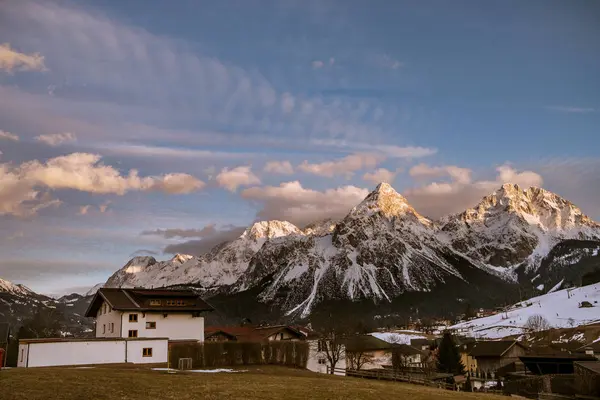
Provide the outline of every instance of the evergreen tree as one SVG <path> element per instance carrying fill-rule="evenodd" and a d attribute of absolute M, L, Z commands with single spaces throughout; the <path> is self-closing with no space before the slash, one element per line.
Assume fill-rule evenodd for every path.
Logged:
<path fill-rule="evenodd" d="M 449 332 L 445 332 L 439 347 L 438 364 L 438 372 L 445 373 L 450 373 L 454 375 L 460 375 L 465 373 L 465 368 L 463 364 L 457 347 L 452 336 Z"/>
<path fill-rule="evenodd" d="M 63 315 L 55 309 L 51 309 L 39 307 L 31 319 L 25 321 L 18 331 L 18 339 L 39 338 L 61 337 L 61 332 Z"/>
<path fill-rule="evenodd" d="M 477 316 L 476 312 L 472 308 L 470 303 L 467 303 L 465 311 L 465 319 L 468 320 L 476 317 Z"/>

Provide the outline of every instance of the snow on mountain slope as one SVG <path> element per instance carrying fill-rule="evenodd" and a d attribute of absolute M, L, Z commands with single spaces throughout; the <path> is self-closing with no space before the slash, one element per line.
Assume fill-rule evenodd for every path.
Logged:
<path fill-rule="evenodd" d="M 451 329 L 456 329 L 462 334 L 478 338 L 496 339 L 528 332 L 524 327 L 529 317 L 535 315 L 540 315 L 546 319 L 552 328 L 564 328 L 600 322 L 600 283 L 579 288 L 560 290 L 517 303 L 510 307 L 504 312 L 482 318 L 475 319 L 452 326 Z M 581 302 L 589 302 L 593 307 L 580 307 Z"/>
<path fill-rule="evenodd" d="M 374 332 L 369 334 L 375 337 L 388 343 L 397 344 L 403 344 L 410 345 L 412 339 L 428 339 L 418 332 L 409 332 L 404 331 L 400 332 Z"/>
<path fill-rule="evenodd" d="M 432 222 L 417 213 L 392 187 L 385 183 L 380 185 L 344 218 L 336 226 L 332 234 L 318 237 L 306 236 L 287 237 L 269 242 L 253 258 L 247 272 L 241 277 L 236 289 L 240 291 L 256 286 L 270 278 L 269 283 L 259 297 L 263 302 L 277 301 L 282 310 L 290 314 L 298 314 L 305 318 L 317 302 L 333 299 L 358 299 L 369 298 L 379 301 L 389 301 L 407 291 L 430 291 L 450 278 L 463 279 L 460 273 L 446 258 L 445 247 L 437 238 Z"/>
<path fill-rule="evenodd" d="M 95 295 L 98 290 L 103 287 L 104 287 L 104 283 L 99 283 L 95 285 L 87 291 L 83 293 L 82 292 L 82 296 L 86 297 L 90 296 Z"/>
<path fill-rule="evenodd" d="M 266 242 L 275 238 L 292 235 L 303 235 L 302 231 L 293 224 L 283 221 L 262 221 L 254 224 L 244 231 L 238 239 L 218 245 L 208 253 L 199 257 L 177 254 L 170 261 L 159 262 L 154 258 L 149 256 L 135 257 L 122 268 L 110 277 L 104 287 L 158 287 L 181 284 L 197 284 L 207 289 L 211 289 L 233 284 L 246 271 L 249 261 L 254 255 Z"/>
<path fill-rule="evenodd" d="M 11 294 L 17 296 L 32 296 L 36 294 L 33 291 L 25 286 L 20 284 L 15 284 L 9 281 L 0 278 L 0 293 L 4 293 Z"/>
<path fill-rule="evenodd" d="M 587 240 L 600 239 L 600 225 L 583 214 L 579 208 L 557 195 L 542 189 L 533 187 L 523 190 L 517 185 L 505 184 L 499 190 L 484 198 L 477 206 L 462 213 L 442 218 L 437 224 L 440 230 L 440 237 L 456 250 L 473 259 L 478 260 L 498 269 L 510 272 L 522 263 L 526 263 L 529 270 L 536 270 L 545 256 L 562 240 L 571 239 Z"/>

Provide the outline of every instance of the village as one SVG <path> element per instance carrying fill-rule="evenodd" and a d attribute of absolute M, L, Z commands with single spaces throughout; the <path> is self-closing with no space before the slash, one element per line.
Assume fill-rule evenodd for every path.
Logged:
<path fill-rule="evenodd" d="M 134 365 L 160 371 L 184 373 L 188 371 L 229 371 L 253 365 L 278 365 L 290 368 L 305 369 L 314 373 L 406 383 L 448 390 L 528 396 L 544 393 L 567 396 L 576 394 L 599 395 L 600 371 L 600 339 L 582 345 L 580 341 L 554 341 L 541 330 L 544 326 L 531 326 L 531 335 L 514 338 L 491 339 L 469 337 L 469 329 L 448 320 L 409 321 L 408 325 L 368 332 L 332 325 L 316 328 L 310 326 L 254 324 L 246 319 L 236 325 L 205 326 L 205 318 L 216 310 L 192 290 L 100 288 L 92 300 L 85 315 L 95 320 L 94 338 L 59 337 L 19 339 L 17 368 L 54 367 L 82 367 Z M 477 309 L 462 317 L 462 323 L 496 315 L 504 310 Z M 599 336 L 600 325 L 588 326 Z"/>

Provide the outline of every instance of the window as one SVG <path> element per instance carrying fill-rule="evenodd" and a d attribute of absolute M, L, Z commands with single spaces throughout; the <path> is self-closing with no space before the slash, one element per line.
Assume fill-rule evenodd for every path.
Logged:
<path fill-rule="evenodd" d="M 325 363 L 326 365 L 326 359 L 324 358 L 319 358 L 318 360 L 318 364 L 324 365 Z"/>
<path fill-rule="evenodd" d="M 156 322 L 146 322 L 146 329 L 156 329 Z"/>
<path fill-rule="evenodd" d="M 129 314 L 129 322 L 135 323 L 138 322 L 138 314 Z"/>
<path fill-rule="evenodd" d="M 185 306 L 185 301 L 181 300 L 177 300 L 176 305 L 179 306 Z"/>
<path fill-rule="evenodd" d="M 131 338 L 137 338 L 138 336 L 138 331 L 136 330 L 129 330 L 128 333 L 128 337 Z"/>
<path fill-rule="evenodd" d="M 320 352 L 325 351 L 326 347 L 324 341 L 322 340 L 318 340 L 317 343 L 317 351 Z"/>
<path fill-rule="evenodd" d="M 143 357 L 152 357 L 152 348 L 143 348 Z"/>
<path fill-rule="evenodd" d="M 114 323 L 110 323 L 110 329 L 111 333 L 114 333 Z"/>
<path fill-rule="evenodd" d="M 105 334 L 106 332 L 106 324 L 103 324 L 103 326 L 102 333 Z"/>
<path fill-rule="evenodd" d="M 20 362 L 23 362 L 24 356 L 24 349 L 21 349 L 21 353 Z"/>
<path fill-rule="evenodd" d="M 160 306 L 161 304 L 161 300 L 153 299 L 154 300 L 150 300 L 150 306 Z"/>
<path fill-rule="evenodd" d="M 166 305 L 169 306 L 185 306 L 186 304 L 184 300 L 166 300 Z"/>

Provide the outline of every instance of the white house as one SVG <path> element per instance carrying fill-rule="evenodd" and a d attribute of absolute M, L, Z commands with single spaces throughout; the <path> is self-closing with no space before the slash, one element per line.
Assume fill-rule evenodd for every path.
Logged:
<path fill-rule="evenodd" d="M 203 313 L 214 310 L 191 290 L 141 289 L 124 289 L 102 288 L 94 296 L 86 313 L 86 317 L 96 318 L 94 339 L 67 339 L 63 338 L 47 339 L 25 339 L 19 341 L 18 367 L 29 367 L 126 363 L 144 364 L 167 363 L 169 341 L 204 341 L 204 322 Z"/>
<path fill-rule="evenodd" d="M 330 360 L 327 356 L 326 348 L 325 347 L 327 344 L 320 339 L 315 337 L 310 337 L 307 341 L 309 348 L 309 353 L 306 368 L 311 371 L 321 373 L 330 373 L 332 368 Z M 346 364 L 345 346 L 343 344 L 339 344 L 339 359 L 334 368 L 334 375 L 341 375 L 345 376 Z"/>
<path fill-rule="evenodd" d="M 171 340 L 187 340 L 204 341 L 204 323 L 203 312 L 212 311 L 212 307 L 203 301 L 197 294 L 190 290 L 139 289 L 100 288 L 94 297 L 86 313 L 86 317 L 96 317 L 95 334 L 96 338 L 144 338 L 165 337 Z"/>

